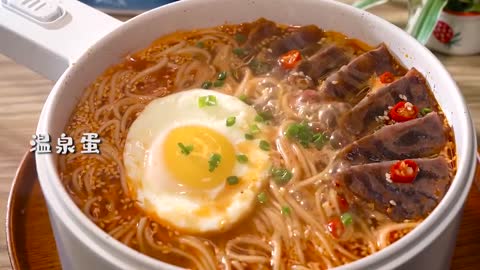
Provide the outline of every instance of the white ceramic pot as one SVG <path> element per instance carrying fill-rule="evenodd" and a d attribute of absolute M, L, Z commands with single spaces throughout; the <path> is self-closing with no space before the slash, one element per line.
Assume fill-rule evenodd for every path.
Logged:
<path fill-rule="evenodd" d="M 174 30 L 204 27 L 222 24 L 248 21 L 263 17 L 279 22 L 291 24 L 315 24 L 323 28 L 336 30 L 371 44 L 385 42 L 396 56 L 408 67 L 416 67 L 424 74 L 455 133 L 458 162 L 458 170 L 449 191 L 441 202 L 425 221 L 410 233 L 395 243 L 379 252 L 337 269 L 448 269 L 463 206 L 473 180 L 476 144 L 474 131 L 468 109 L 453 79 L 432 53 L 400 29 L 374 15 L 334 1 L 322 0 L 296 0 L 294 6 L 291 0 L 187 0 L 174 3 L 143 14 L 123 24 L 78 2 L 63 0 L 61 5 L 68 11 L 67 15 L 48 26 L 39 25 L 30 20 L 15 15 L 4 7 L 0 8 L 0 50 L 22 63 L 29 65 L 52 79 L 58 79 L 42 111 L 37 131 L 38 135 L 48 133 L 55 139 L 61 134 L 76 103 L 85 88 L 107 67 L 118 62 L 128 53 L 145 47 L 156 38 Z M 61 261 L 63 268 L 77 270 L 94 269 L 111 270 L 174 269 L 174 267 L 148 257 L 119 243 L 88 220 L 69 197 L 59 179 L 56 166 L 57 155 L 37 155 L 36 159 L 41 187 L 46 199 Z"/>
<path fill-rule="evenodd" d="M 443 11 L 438 20 L 435 28 L 427 43 L 427 46 L 432 49 L 443 53 L 455 55 L 467 55 L 480 53 L 480 13 L 467 13 Z"/>

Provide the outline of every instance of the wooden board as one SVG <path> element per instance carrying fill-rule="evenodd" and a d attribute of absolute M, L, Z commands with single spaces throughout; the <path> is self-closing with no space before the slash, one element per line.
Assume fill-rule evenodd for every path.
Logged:
<path fill-rule="evenodd" d="M 38 181 L 35 166 L 35 160 L 33 154 L 27 153 L 22 161 L 15 177 L 9 199 L 7 217 L 7 243 L 13 270 L 54 270 L 61 269 L 58 258 L 45 203 Z M 459 270 L 476 270 L 480 268 L 480 192 L 474 184 L 471 190 L 464 210 L 462 222 L 456 245 L 455 253 L 452 263 L 452 269 Z M 480 177 L 480 171 L 477 167 L 476 177 Z"/>

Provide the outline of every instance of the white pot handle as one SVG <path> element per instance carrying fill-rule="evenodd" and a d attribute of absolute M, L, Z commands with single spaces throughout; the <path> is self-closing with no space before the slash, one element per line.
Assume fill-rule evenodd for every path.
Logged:
<path fill-rule="evenodd" d="M 75 0 L 0 0 L 0 53 L 7 55 L 15 61 L 28 67 L 53 81 L 57 80 L 67 67 L 75 62 L 77 58 L 99 39 L 120 25 L 120 21 L 116 19 Z"/>

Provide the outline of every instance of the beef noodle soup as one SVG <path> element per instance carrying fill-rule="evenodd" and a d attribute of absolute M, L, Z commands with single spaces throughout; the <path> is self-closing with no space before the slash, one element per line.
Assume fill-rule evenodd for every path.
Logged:
<path fill-rule="evenodd" d="M 446 193 L 456 169 L 453 133 L 423 76 L 415 69 L 405 69 L 383 43 L 373 47 L 337 32 L 323 30 L 315 26 L 288 26 L 261 19 L 253 22 L 173 33 L 160 38 L 147 48 L 127 57 L 120 63 L 106 70 L 83 94 L 66 127 L 66 133 L 80 145 L 82 133 L 97 132 L 102 140 L 99 154 L 83 154 L 79 152 L 60 157 L 59 165 L 61 178 L 68 193 L 89 219 L 115 239 L 151 257 L 186 268 L 205 269 L 326 269 L 352 262 L 383 249 L 408 233 L 430 214 Z"/>

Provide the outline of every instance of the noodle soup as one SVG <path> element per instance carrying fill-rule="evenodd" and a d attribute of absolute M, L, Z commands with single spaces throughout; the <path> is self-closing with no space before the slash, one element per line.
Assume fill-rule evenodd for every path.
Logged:
<path fill-rule="evenodd" d="M 62 181 L 74 201 L 95 224 L 126 245 L 157 259 L 183 267 L 198 269 L 325 269 L 345 264 L 369 255 L 395 242 L 414 228 L 434 209 L 447 191 L 456 169 L 452 131 L 422 75 L 416 69 L 406 70 L 383 44 L 374 47 L 336 32 L 323 30 L 315 26 L 288 26 L 261 19 L 254 22 L 174 33 L 160 38 L 149 47 L 132 55 L 109 69 L 88 88 L 71 116 L 65 132 L 79 143 L 82 132 L 97 132 L 102 139 L 100 155 L 72 154 L 61 158 L 59 164 Z"/>

